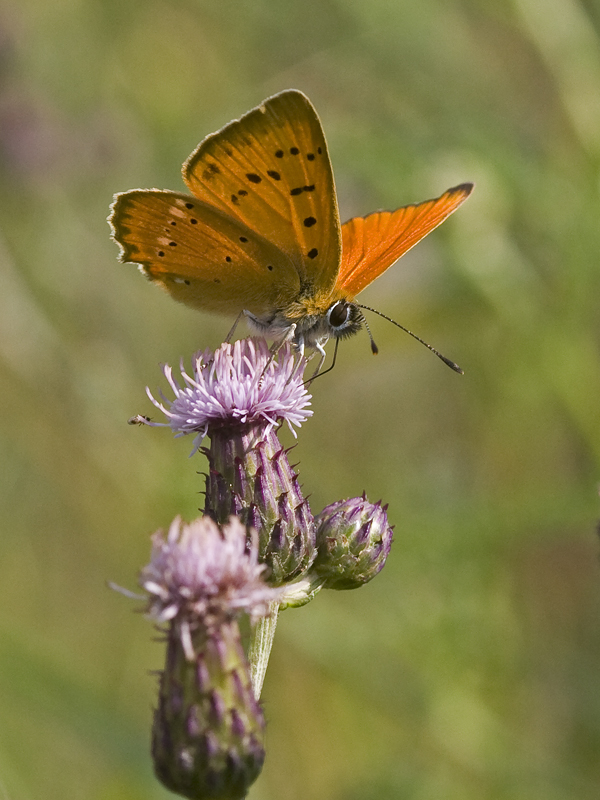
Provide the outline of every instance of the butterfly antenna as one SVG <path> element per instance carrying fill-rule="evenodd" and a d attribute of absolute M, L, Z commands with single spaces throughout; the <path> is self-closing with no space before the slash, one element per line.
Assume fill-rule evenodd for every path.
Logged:
<path fill-rule="evenodd" d="M 366 318 L 365 318 L 363 314 L 362 321 L 364 324 L 370 339 L 370 343 L 372 352 L 375 355 L 379 353 L 379 350 L 375 342 Z M 360 306 L 366 309 L 367 307 Z"/>
<path fill-rule="evenodd" d="M 390 322 L 408 334 L 427 348 L 432 352 L 449 367 L 456 372 L 464 375 L 464 371 L 454 362 L 443 355 L 438 350 L 407 328 L 398 323 L 390 317 L 375 309 L 360 304 L 356 304 L 359 308 L 370 311 L 376 314 Z M 371 335 L 365 319 L 365 326 L 371 338 L 371 348 L 374 352 L 378 352 Z"/>

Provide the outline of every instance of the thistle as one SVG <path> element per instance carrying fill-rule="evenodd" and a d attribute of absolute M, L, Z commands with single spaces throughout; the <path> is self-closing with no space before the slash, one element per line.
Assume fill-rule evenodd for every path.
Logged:
<path fill-rule="evenodd" d="M 383 506 L 379 503 L 370 504 L 363 493 L 363 497 L 334 502 L 321 511 L 316 520 L 318 554 L 312 567 L 312 572 L 322 580 L 323 588 L 342 590 L 358 588 L 374 578 L 384 566 L 392 544 L 393 530 L 389 525 L 387 517 L 387 506 Z"/>
<path fill-rule="evenodd" d="M 315 519 L 278 437 L 278 427 L 285 422 L 293 433 L 310 415 L 310 397 L 302 380 L 306 360 L 285 344 L 274 356 L 262 339 L 246 339 L 195 355 L 189 373 L 181 366 L 179 379 L 167 365 L 163 369 L 174 397 L 149 398 L 166 415 L 167 423 L 156 423 L 141 415 L 133 419 L 141 425 L 168 425 L 177 436 L 194 435 L 193 453 L 200 449 L 208 457 L 204 516 L 187 526 L 176 518 L 166 538 L 162 532 L 155 534 L 151 563 L 142 571 L 141 582 L 148 595 L 148 613 L 166 630 L 167 652 L 153 728 L 153 756 L 156 774 L 168 788 L 189 798 L 212 800 L 240 800 L 259 773 L 264 759 L 264 719 L 258 703 L 280 609 L 307 604 L 322 588 L 349 589 L 363 585 L 380 571 L 390 551 L 392 535 L 384 505 L 369 503 L 365 496 L 330 504 Z M 241 613 L 249 616 L 252 626 L 247 655 L 242 645 L 238 620 Z"/>
<path fill-rule="evenodd" d="M 154 536 L 151 562 L 142 572 L 140 581 L 148 596 L 148 613 L 160 625 L 166 625 L 167 649 L 165 667 L 160 679 L 159 702 L 153 719 L 152 752 L 156 774 L 169 789 L 188 798 L 200 800 L 237 800 L 243 798 L 260 771 L 264 760 L 264 718 L 251 686 L 249 666 L 242 645 L 237 618 L 244 612 L 254 619 L 266 615 L 279 592 L 263 583 L 262 577 L 265 567 L 258 562 L 256 542 L 251 540 L 248 550 L 246 527 L 234 519 L 220 530 L 210 518 L 204 517 L 186 525 L 176 517 L 166 537 L 161 530 Z"/>
<path fill-rule="evenodd" d="M 302 495 L 297 474 L 290 465 L 287 454 L 277 436 L 277 426 L 286 421 L 292 433 L 313 413 L 309 409 L 310 397 L 303 383 L 304 358 L 292 353 L 289 345 L 284 345 L 274 357 L 263 339 L 244 339 L 194 356 L 191 376 L 181 367 L 182 385 L 176 381 L 170 366 L 163 369 L 175 397 L 173 401 L 158 402 L 150 395 L 155 405 L 164 412 L 177 436 L 195 433 L 194 448 L 198 448 L 206 436 L 211 445 L 203 450 L 210 464 L 206 484 L 204 512 L 223 525 L 233 513 L 258 533 L 260 559 L 267 567 L 265 579 L 274 586 L 284 584 L 303 574 L 311 564 L 315 554 L 315 527 L 309 505 Z"/>

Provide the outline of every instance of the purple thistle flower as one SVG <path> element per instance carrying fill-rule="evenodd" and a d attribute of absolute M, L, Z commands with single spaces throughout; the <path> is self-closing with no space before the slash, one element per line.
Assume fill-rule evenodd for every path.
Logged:
<path fill-rule="evenodd" d="M 193 373 L 191 377 L 180 364 L 184 386 L 178 383 L 170 366 L 166 365 L 163 370 L 176 398 L 170 402 L 164 395 L 162 404 L 147 390 L 151 400 L 169 419 L 168 424 L 178 436 L 195 433 L 194 450 L 212 428 L 260 422 L 269 430 L 284 420 L 295 435 L 294 426 L 300 426 L 313 412 L 309 410 L 310 396 L 303 384 L 303 376 L 306 360 L 293 352 L 289 344 L 283 345 L 274 357 L 265 340 L 258 338 L 247 338 L 231 343 L 223 343 L 213 354 L 209 349 L 193 356 Z M 155 425 L 166 423 L 145 423 Z"/>
<path fill-rule="evenodd" d="M 182 523 L 181 517 L 176 517 L 165 538 L 163 530 L 154 534 L 151 562 L 141 571 L 140 583 L 149 595 L 148 612 L 160 623 L 172 620 L 180 622 L 183 637 L 187 630 L 199 627 L 210 628 L 245 611 L 253 620 L 269 613 L 269 604 L 278 599 L 280 592 L 267 586 L 263 581 L 264 565 L 259 562 L 255 535 L 248 540 L 246 527 L 233 517 L 220 529 L 210 517 L 201 517 L 188 524 Z"/>

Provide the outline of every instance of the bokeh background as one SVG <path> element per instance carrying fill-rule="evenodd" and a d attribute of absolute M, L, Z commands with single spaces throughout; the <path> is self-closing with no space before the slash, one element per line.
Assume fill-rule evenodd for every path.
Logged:
<path fill-rule="evenodd" d="M 1 450 L 0 625 L 0 797 L 14 800 L 157 800 L 171 796 L 153 778 L 147 742 L 162 651 L 136 603 L 106 589 L 106 579 L 135 589 L 138 569 L 149 559 L 149 534 L 181 512 L 189 520 L 200 506 L 204 460 L 166 430 L 127 427 L 128 416 L 154 413 L 143 387 L 164 385 L 158 366 L 221 342 L 231 322 L 181 308 L 118 260 L 105 220 L 113 192 L 139 187 L 182 189 L 179 167 L 200 139 L 277 91 L 292 87 L 306 91 L 320 113 L 329 141 L 343 218 L 427 199 L 462 181 L 476 181 L 476 192 L 458 212 L 360 297 L 410 327 L 463 366 L 462 379 L 383 319 L 370 320 L 381 354 L 373 359 L 365 334 L 343 344 L 335 371 L 314 385 L 314 417 L 303 426 L 294 455 L 315 512 L 334 499 L 361 494 L 387 502 L 396 533 L 391 558 L 378 579 L 357 592 L 323 593 L 309 606 L 282 615 L 263 697 L 269 723 L 267 762 L 250 800 L 596 800 L 600 793 L 599 550 L 595 535 L 600 471 L 600 5 L 597 0 L 288 0 L 15 0 L 0 3 L 0 446 Z"/>

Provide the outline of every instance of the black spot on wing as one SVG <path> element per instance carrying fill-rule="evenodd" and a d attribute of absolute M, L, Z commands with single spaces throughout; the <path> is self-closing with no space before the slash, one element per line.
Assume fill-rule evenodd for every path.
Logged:
<path fill-rule="evenodd" d="M 283 158 L 284 154 L 284 151 L 280 149 L 276 151 L 274 155 L 278 158 Z"/>
<path fill-rule="evenodd" d="M 311 227 L 316 224 L 317 221 L 315 217 L 310 216 L 306 218 L 305 218 L 303 222 L 304 226 L 308 228 L 309 227 Z"/>
<path fill-rule="evenodd" d="M 301 187 L 296 187 L 291 190 L 290 193 L 293 196 L 297 196 L 305 192 L 309 193 L 315 191 L 315 184 L 310 184 L 312 185 L 308 185 Z"/>
<path fill-rule="evenodd" d="M 250 182 L 257 184 L 259 183 L 263 180 L 262 179 L 258 174 L 254 173 L 247 173 L 246 176 Z"/>
<path fill-rule="evenodd" d="M 318 251 L 316 248 L 312 248 L 307 254 L 307 255 L 310 259 L 314 259 L 318 255 Z"/>
<path fill-rule="evenodd" d="M 214 176 L 220 174 L 221 171 L 217 165 L 213 163 L 209 163 L 203 171 L 202 176 L 205 181 L 210 182 L 214 179 Z"/>
<path fill-rule="evenodd" d="M 278 181 L 282 180 L 280 175 L 277 171 L 273 170 L 268 170 L 266 174 L 274 180 Z"/>
<path fill-rule="evenodd" d="M 291 155 L 298 155 L 300 151 L 299 150 L 298 148 L 294 146 L 295 147 L 290 148 L 290 151 L 289 151 Z"/>

